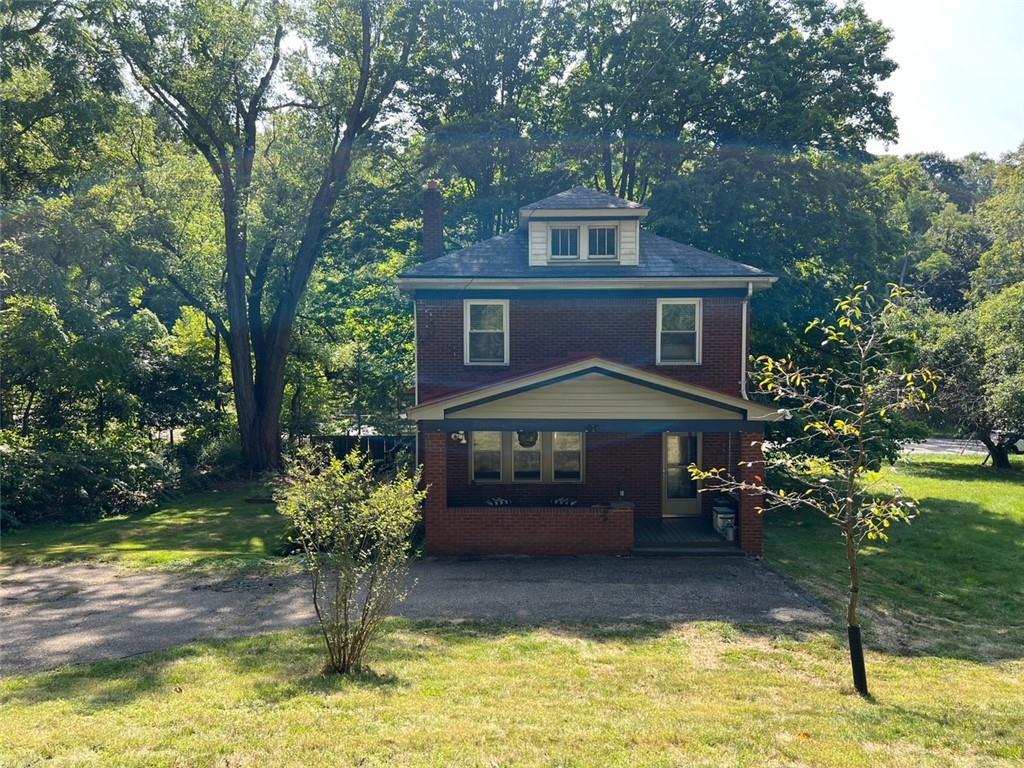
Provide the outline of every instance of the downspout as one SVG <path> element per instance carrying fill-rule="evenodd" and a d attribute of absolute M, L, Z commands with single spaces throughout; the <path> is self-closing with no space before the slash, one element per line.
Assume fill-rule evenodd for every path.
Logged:
<path fill-rule="evenodd" d="M 418 369 L 418 310 L 414 292 L 413 305 L 414 327 L 414 406 L 419 404 L 418 390 L 419 388 Z M 414 469 L 420 468 L 420 442 L 422 431 L 417 422 L 414 440 Z"/>
<path fill-rule="evenodd" d="M 748 328 L 749 306 L 753 291 L 752 282 L 748 280 L 747 285 L 747 294 L 742 303 L 741 354 L 741 365 L 740 392 L 742 399 L 747 400 L 748 398 L 746 383 L 747 383 L 746 365 L 748 356 L 747 348 L 748 340 Z"/>
<path fill-rule="evenodd" d="M 419 405 L 418 388 L 419 390 L 418 367 L 418 309 L 414 293 L 413 304 L 414 330 L 414 405 Z"/>

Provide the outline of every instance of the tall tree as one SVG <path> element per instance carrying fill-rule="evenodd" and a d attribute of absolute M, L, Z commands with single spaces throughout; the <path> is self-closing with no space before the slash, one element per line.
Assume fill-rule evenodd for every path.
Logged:
<path fill-rule="evenodd" d="M 346 184 L 356 145 L 377 122 L 405 71 L 418 31 L 419 6 L 397 0 L 337 0 L 314 3 L 300 15 L 277 1 L 216 0 L 175 3 L 154 0 L 115 6 L 108 27 L 136 82 L 162 110 L 207 165 L 216 189 L 222 222 L 219 293 L 214 300 L 186 274 L 169 271 L 165 277 L 214 323 L 223 337 L 230 357 L 234 398 L 244 459 L 253 471 L 279 466 L 281 433 L 280 424 L 287 358 L 297 312 L 329 231 L 336 225 L 331 216 Z M 303 172 L 309 182 L 277 205 L 267 198 L 288 184 L 281 180 Z M 291 158 L 271 154 L 271 125 L 286 133 Z M 282 46 L 290 34 L 296 36 L 299 50 L 286 58 Z M 169 254 L 178 257 L 173 240 L 166 238 Z M 280 163 L 294 161 L 298 171 Z"/>
<path fill-rule="evenodd" d="M 890 96 L 878 86 L 896 67 L 884 52 L 891 36 L 881 24 L 870 19 L 858 2 L 840 4 L 807 0 L 669 0 L 653 3 L 642 0 L 590 0 L 576 9 L 574 49 L 580 53 L 567 81 L 564 122 L 570 156 L 577 159 L 584 174 L 605 191 L 642 201 L 654 182 L 672 173 L 709 146 L 729 144 L 768 146 L 785 151 L 798 147 L 862 153 L 869 137 L 894 138 L 897 129 L 890 108 Z"/>
<path fill-rule="evenodd" d="M 774 153 L 727 147 L 691 165 L 688 171 L 658 185 L 651 194 L 648 226 L 658 233 L 767 270 L 781 278 L 772 291 L 757 297 L 755 347 L 779 356 L 806 342 L 802 330 L 811 319 L 829 312 L 829 297 L 865 281 L 879 287 L 899 280 L 904 254 L 912 250 L 915 230 L 927 225 L 929 212 L 939 201 L 927 197 L 928 180 L 915 164 L 890 162 L 868 165 L 841 161 L 826 153 Z"/>
<path fill-rule="evenodd" d="M 1002 469 L 1010 466 L 1007 445 L 997 437 L 999 432 L 1018 433 L 1024 423 L 1024 282 L 1020 282 L 988 297 L 975 307 L 969 307 L 957 313 L 946 313 L 923 307 L 916 317 L 921 341 L 917 351 L 923 362 L 941 374 L 943 383 L 934 402 L 945 425 L 954 427 L 963 436 L 979 440 L 986 446 L 994 467 Z"/>
<path fill-rule="evenodd" d="M 425 36 L 432 42 L 418 53 L 416 81 L 410 100 L 416 120 L 426 134 L 424 162 L 443 177 L 459 179 L 449 191 L 450 218 L 457 223 L 465 217 L 473 220 L 466 239 L 485 239 L 517 225 L 517 210 L 526 195 L 546 196 L 552 182 L 546 178 L 552 171 L 543 154 L 558 98 L 554 80 L 563 73 L 569 51 L 563 3 L 534 0 L 500 0 L 491 4 L 474 0 L 436 0 L 428 5 L 424 20 Z M 565 186 L 566 176 L 557 174 L 559 186 Z"/>

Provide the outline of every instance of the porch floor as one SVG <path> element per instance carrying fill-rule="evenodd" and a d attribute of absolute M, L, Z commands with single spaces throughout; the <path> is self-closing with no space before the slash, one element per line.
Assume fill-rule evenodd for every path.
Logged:
<path fill-rule="evenodd" d="M 634 551 L 640 553 L 741 554 L 738 543 L 728 541 L 716 532 L 709 521 L 702 517 L 678 518 L 656 518 L 636 517 L 634 524 Z"/>

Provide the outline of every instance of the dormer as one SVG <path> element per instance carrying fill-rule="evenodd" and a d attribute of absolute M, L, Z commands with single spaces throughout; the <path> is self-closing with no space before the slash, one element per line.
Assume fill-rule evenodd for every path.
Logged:
<path fill-rule="evenodd" d="M 635 266 L 640 263 L 640 222 L 650 211 L 646 206 L 587 188 L 576 187 L 522 207 L 519 215 L 520 225 L 528 230 L 528 260 L 530 266 L 614 265 Z"/>

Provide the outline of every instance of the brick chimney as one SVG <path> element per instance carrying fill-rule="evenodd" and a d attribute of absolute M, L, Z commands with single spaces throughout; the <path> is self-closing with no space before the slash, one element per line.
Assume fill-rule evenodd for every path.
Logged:
<path fill-rule="evenodd" d="M 439 182 L 435 180 L 428 180 L 424 191 L 423 210 L 423 258 L 425 262 L 442 256 L 444 251 L 443 238 L 443 201 Z"/>

